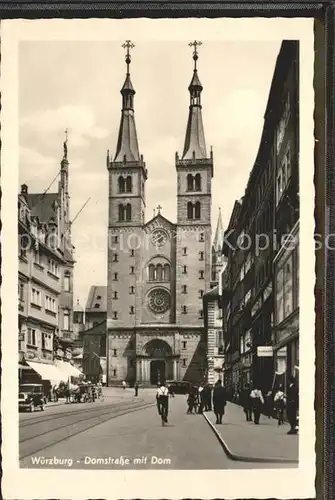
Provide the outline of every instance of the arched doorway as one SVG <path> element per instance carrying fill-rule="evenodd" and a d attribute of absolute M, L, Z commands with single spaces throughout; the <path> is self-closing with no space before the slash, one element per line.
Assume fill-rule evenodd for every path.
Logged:
<path fill-rule="evenodd" d="M 154 360 L 150 362 L 150 384 L 155 385 L 159 384 L 161 382 L 166 380 L 166 362 L 163 360 Z"/>
<path fill-rule="evenodd" d="M 145 355 L 148 359 L 149 369 L 149 377 L 151 385 L 156 385 L 160 382 L 164 382 L 172 377 L 173 368 L 172 363 L 172 349 L 168 343 L 160 339 L 153 339 L 146 344 L 144 348 Z"/>

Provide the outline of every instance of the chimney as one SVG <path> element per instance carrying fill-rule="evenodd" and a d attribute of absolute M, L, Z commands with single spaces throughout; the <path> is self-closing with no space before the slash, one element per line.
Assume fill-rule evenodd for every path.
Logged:
<path fill-rule="evenodd" d="M 21 194 L 25 194 L 24 195 L 28 194 L 28 186 L 26 184 L 22 184 L 21 187 Z"/>

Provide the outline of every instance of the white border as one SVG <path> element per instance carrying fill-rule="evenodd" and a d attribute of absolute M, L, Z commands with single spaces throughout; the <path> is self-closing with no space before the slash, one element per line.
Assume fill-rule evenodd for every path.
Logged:
<path fill-rule="evenodd" d="M 10 20 L 2 22 L 1 60 L 2 112 L 2 204 L 3 235 L 2 332 L 3 362 L 2 399 L 3 431 L 3 494 L 6 499 L 49 498 L 67 499 L 84 498 L 227 498 L 314 498 L 315 464 L 314 369 L 315 356 L 314 347 L 314 246 L 313 239 L 314 223 L 313 146 L 313 105 L 314 101 L 313 82 L 313 19 L 253 19 L 101 20 Z M 18 40 L 122 40 L 126 38 L 137 40 L 188 40 L 196 38 L 203 40 L 264 40 L 299 39 L 301 51 L 300 67 L 301 83 L 300 199 L 301 204 L 300 239 L 301 264 L 300 281 L 300 384 L 306 388 L 301 391 L 300 408 L 300 464 L 298 469 L 211 471 L 196 473 L 192 471 L 75 471 L 18 469 L 17 365 L 17 207 L 18 161 Z"/>

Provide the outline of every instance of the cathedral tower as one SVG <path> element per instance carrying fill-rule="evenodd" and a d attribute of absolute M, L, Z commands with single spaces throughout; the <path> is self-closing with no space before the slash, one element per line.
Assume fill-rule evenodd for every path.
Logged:
<path fill-rule="evenodd" d="M 202 117 L 201 94 L 203 89 L 198 75 L 197 68 L 198 53 L 197 48 L 202 43 L 195 41 L 189 44 L 194 48 L 193 55 L 194 67 L 192 80 L 188 88 L 190 95 L 189 113 L 183 153 L 181 160 L 176 153 L 177 187 L 177 303 L 176 315 L 177 323 L 184 326 L 188 325 L 203 326 L 202 295 L 210 289 L 211 273 L 211 185 L 213 174 L 213 154 L 207 155 Z"/>
<path fill-rule="evenodd" d="M 121 91 L 122 101 L 121 118 L 115 156 L 111 159 L 108 151 L 107 156 L 107 167 L 109 174 L 109 205 L 108 258 L 107 329 L 112 334 L 109 349 L 117 358 L 117 367 L 120 379 L 125 377 L 128 369 L 126 356 L 119 356 L 118 341 L 126 330 L 135 328 L 140 316 L 141 280 L 141 239 L 145 213 L 145 182 L 147 178 L 147 172 L 143 157 L 139 152 L 134 113 L 134 101 L 135 91 L 131 81 L 130 72 L 131 55 L 130 50 L 135 46 L 128 40 L 123 45 L 126 51 L 126 77 Z"/>

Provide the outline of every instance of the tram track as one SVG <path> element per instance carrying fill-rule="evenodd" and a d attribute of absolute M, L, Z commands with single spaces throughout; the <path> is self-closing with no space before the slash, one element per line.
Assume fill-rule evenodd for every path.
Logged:
<path fill-rule="evenodd" d="M 89 413 L 95 413 L 99 409 L 103 410 L 108 408 L 111 409 L 118 407 L 122 407 L 131 404 L 130 402 L 117 402 L 119 403 L 103 404 L 99 406 L 91 406 L 87 407 L 76 410 L 68 411 L 60 413 L 56 413 L 48 414 L 44 413 L 43 416 L 39 417 L 27 418 L 19 422 L 19 429 L 29 427 L 33 425 L 37 425 L 45 422 L 58 420 L 68 416 L 74 416 L 80 414 L 84 412 Z M 135 402 L 145 403 L 145 400 L 140 399 Z M 97 405 L 100 403 L 96 402 L 94 403 L 89 403 L 92 405 Z M 82 404 L 81 402 L 77 404 Z"/>
<path fill-rule="evenodd" d="M 155 403 L 146 403 L 134 406 L 134 405 L 128 402 L 128 408 L 125 408 L 126 404 L 121 407 L 122 408 L 113 406 L 112 410 L 101 412 L 95 416 L 86 414 L 84 418 L 58 426 L 53 429 L 49 429 L 40 433 L 29 436 L 19 440 L 20 460 L 27 458 L 35 454 L 43 451 L 70 438 L 93 428 L 108 421 L 130 413 L 155 406 Z M 74 432 L 68 429 L 75 427 Z M 68 414 L 73 412 L 67 412 L 67 416 L 70 416 Z"/>

